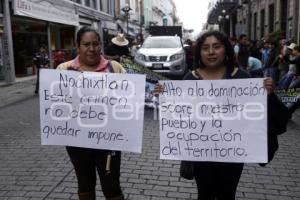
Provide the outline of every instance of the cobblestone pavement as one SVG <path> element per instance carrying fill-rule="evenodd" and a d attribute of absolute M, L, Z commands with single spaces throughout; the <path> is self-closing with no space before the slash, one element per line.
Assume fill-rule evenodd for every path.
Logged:
<path fill-rule="evenodd" d="M 75 175 L 64 147 L 56 146 L 40 146 L 38 98 L 33 96 L 23 101 L 0 108 L 0 200 L 32 200 L 77 199 L 77 185 Z M 165 200 L 172 199 L 196 199 L 196 186 L 194 182 L 179 178 L 179 161 L 159 160 L 159 146 L 158 123 L 153 118 L 152 111 L 146 110 L 145 115 L 143 154 L 122 153 L 121 185 L 127 198 L 133 200 L 161 199 Z M 246 164 L 238 189 L 237 196 L 239 200 L 245 199 L 291 200 L 300 200 L 300 114 L 299 109 L 289 124 L 287 133 L 279 136 L 280 148 L 271 164 L 261 167 L 256 164 Z M 98 182 L 98 199 L 104 199 Z"/>

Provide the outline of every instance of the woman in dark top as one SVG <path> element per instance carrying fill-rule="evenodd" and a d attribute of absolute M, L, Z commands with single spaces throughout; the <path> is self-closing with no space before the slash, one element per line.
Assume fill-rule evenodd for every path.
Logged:
<path fill-rule="evenodd" d="M 235 61 L 234 51 L 227 37 L 219 31 L 211 31 L 203 34 L 197 41 L 195 53 L 195 70 L 187 73 L 183 80 L 212 80 L 227 79 L 250 78 L 249 74 L 241 69 L 239 69 Z M 234 200 L 237 186 L 243 169 L 244 164 L 242 163 L 205 162 L 199 161 L 194 162 L 194 176 L 197 184 L 198 194 L 198 200 Z M 273 90 L 273 82 L 271 78 L 266 78 L 264 81 L 264 85 L 268 92 L 268 94 L 271 94 Z M 159 93 L 163 90 L 161 85 L 157 85 L 155 89 L 155 93 Z"/>
<path fill-rule="evenodd" d="M 233 49 L 229 41 L 222 33 L 214 31 L 205 33 L 197 40 L 197 45 L 195 53 L 195 63 L 196 69 L 184 77 L 184 80 L 211 80 L 224 79 L 247 78 L 251 77 L 246 72 L 239 69 L 235 62 Z M 198 199 L 205 200 L 221 199 L 228 200 L 235 199 L 236 190 L 243 168 L 244 163 L 231 163 L 209 162 L 194 162 L 194 176 L 197 184 L 198 194 Z"/>

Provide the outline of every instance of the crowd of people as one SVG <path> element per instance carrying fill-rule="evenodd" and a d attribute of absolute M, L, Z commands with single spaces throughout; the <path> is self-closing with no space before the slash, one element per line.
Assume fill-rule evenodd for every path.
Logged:
<path fill-rule="evenodd" d="M 295 89 L 300 87 L 300 47 L 299 45 L 285 39 L 274 41 L 270 39 L 264 39 L 260 41 L 249 41 L 246 34 L 241 34 L 238 39 L 234 37 L 229 39 L 234 50 L 235 60 L 239 67 L 249 73 L 252 78 L 272 77 L 277 90 L 278 89 L 282 89 L 286 90 L 291 89 Z M 185 43 L 186 45 L 186 59 L 188 68 L 192 70 L 195 66 L 194 59 L 194 55 L 195 43 L 188 39 Z M 299 106 L 299 97 L 297 102 L 287 104 L 290 111 L 290 117 L 293 113 Z"/>
<path fill-rule="evenodd" d="M 234 37 L 230 38 L 231 45 L 234 49 L 235 56 L 238 66 L 246 71 L 253 77 L 272 77 L 275 83 L 278 88 L 283 89 L 287 89 L 290 87 L 295 85 L 295 81 L 298 82 L 299 76 L 299 59 L 300 55 L 299 54 L 299 45 L 296 44 L 285 39 L 282 39 L 278 41 L 273 41 L 269 39 L 258 41 L 249 41 L 246 34 L 241 34 L 238 39 Z M 186 50 L 187 64 L 189 69 L 193 69 L 194 63 L 191 59 L 193 59 L 193 54 L 195 42 L 194 42 L 189 39 L 187 39 L 185 43 L 187 45 Z"/>
<path fill-rule="evenodd" d="M 283 81 L 286 75 L 292 75 L 293 79 L 297 79 L 299 76 L 299 64 L 297 64 L 297 57 L 299 57 L 299 46 L 284 39 L 277 41 L 266 40 L 260 41 L 249 42 L 246 35 L 242 34 L 239 38 L 238 42 L 235 42 L 235 39 L 231 39 L 234 46 L 237 61 L 240 67 L 244 68 L 246 70 L 252 75 L 253 70 L 260 70 L 259 76 L 256 72 L 253 76 L 257 77 L 261 77 L 266 76 L 272 77 L 276 84 L 279 88 L 286 89 L 290 87 L 291 82 Z M 252 63 L 254 58 L 256 64 Z M 291 79 L 288 80 L 292 81 Z"/>
<path fill-rule="evenodd" d="M 239 38 L 238 42 L 234 44 L 235 53 L 237 62 L 239 66 L 249 72 L 252 77 L 270 77 L 273 79 L 277 89 L 282 89 L 286 90 L 291 89 L 295 89 L 300 87 L 300 49 L 299 45 L 288 41 L 284 39 L 277 41 L 267 40 L 251 42 L 247 41 L 247 36 L 242 34 Z M 296 102 L 287 104 L 291 117 L 293 113 L 299 106 L 299 97 Z M 240 48 L 243 51 L 239 51 Z"/>

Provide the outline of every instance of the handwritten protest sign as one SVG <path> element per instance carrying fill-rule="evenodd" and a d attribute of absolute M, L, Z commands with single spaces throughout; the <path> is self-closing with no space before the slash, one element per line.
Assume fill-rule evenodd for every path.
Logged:
<path fill-rule="evenodd" d="M 40 74 L 40 107 L 41 129 L 41 140 L 43 145 L 62 145 L 102 149 L 117 150 L 135 152 L 141 152 L 142 146 L 142 141 L 144 110 L 145 86 L 145 75 L 112 74 L 89 72 L 78 72 L 74 71 L 41 69 Z"/>
<path fill-rule="evenodd" d="M 159 98 L 160 104 L 160 159 L 204 161 L 236 162 L 257 162 L 262 163 L 267 161 L 267 93 L 263 85 L 263 79 L 238 79 L 231 80 L 167 81 L 160 81 L 164 88 Z"/>

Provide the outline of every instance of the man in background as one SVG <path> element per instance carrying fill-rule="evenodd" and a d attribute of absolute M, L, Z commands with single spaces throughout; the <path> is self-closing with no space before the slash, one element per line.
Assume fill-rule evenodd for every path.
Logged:
<path fill-rule="evenodd" d="M 239 38 L 239 43 L 234 46 L 234 50 L 236 57 L 237 62 L 240 68 L 246 70 L 248 65 L 248 58 L 250 55 L 248 43 L 247 35 L 243 34 L 241 34 Z"/>
<path fill-rule="evenodd" d="M 104 54 L 107 59 L 114 60 L 118 62 L 120 62 L 122 57 L 129 57 L 130 55 L 130 54 L 128 46 L 129 42 L 124 35 L 119 33 L 116 37 L 112 38 L 111 43 L 111 44 L 106 47 L 104 51 Z"/>
<path fill-rule="evenodd" d="M 39 72 L 41 68 L 49 68 L 49 57 L 47 53 L 46 47 L 43 45 L 42 45 L 37 53 L 34 54 L 33 61 L 35 68 L 36 66 L 37 72 L 37 77 L 36 81 L 35 94 L 38 94 L 39 90 Z"/>

